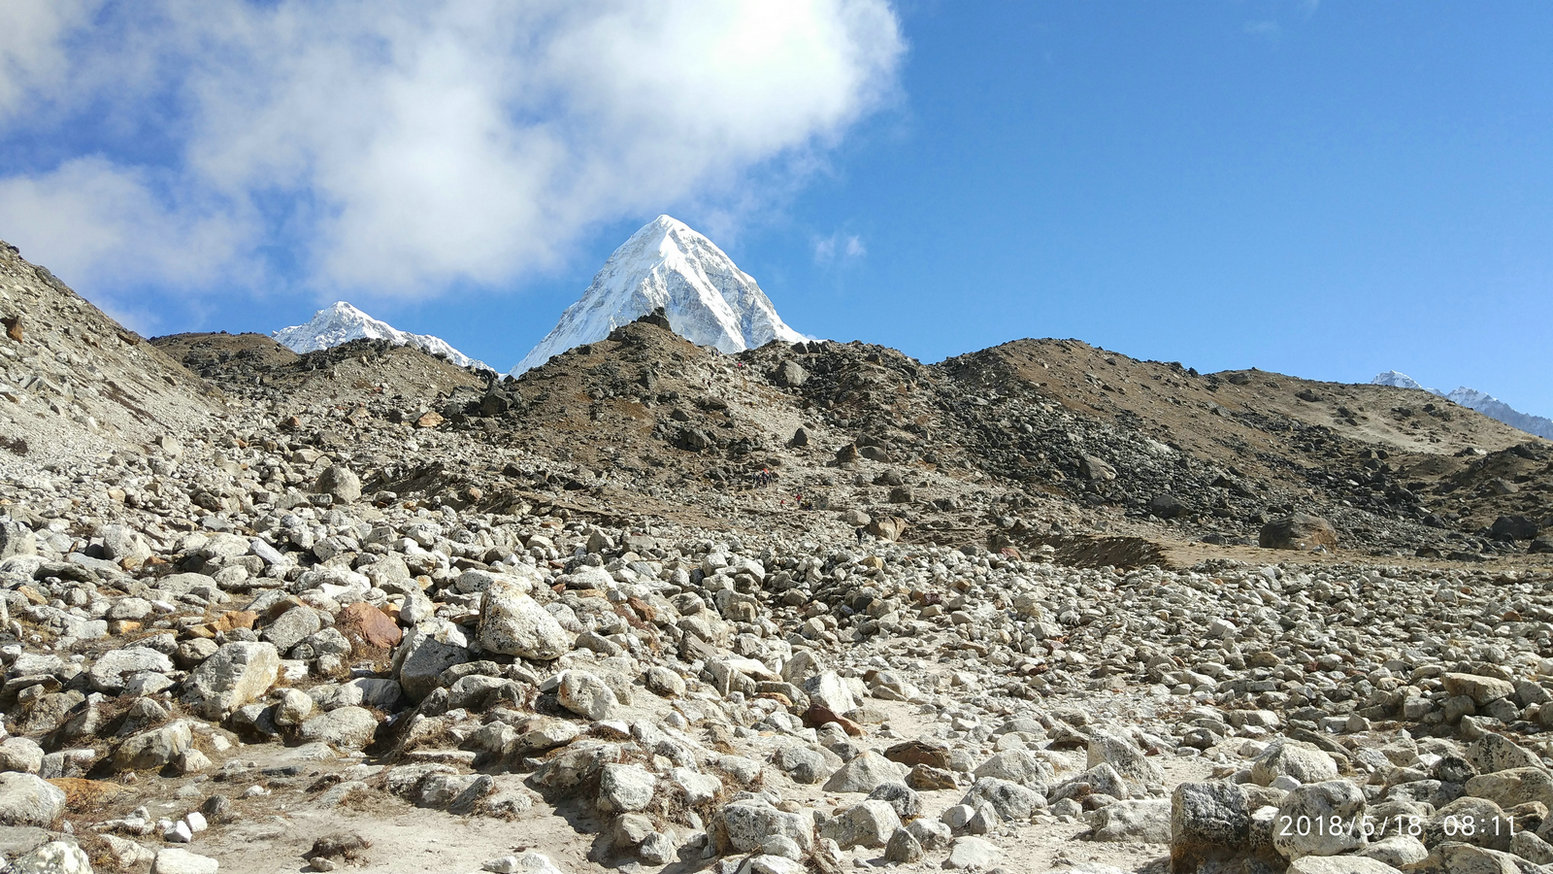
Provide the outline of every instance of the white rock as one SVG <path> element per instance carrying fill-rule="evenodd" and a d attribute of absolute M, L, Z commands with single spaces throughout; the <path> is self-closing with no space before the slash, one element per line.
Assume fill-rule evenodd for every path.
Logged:
<path fill-rule="evenodd" d="M 614 812 L 629 812 L 645 809 L 652 801 L 657 783 L 655 775 L 638 766 L 627 764 L 606 764 L 602 770 L 600 780 L 599 803 L 602 810 Z"/>
<path fill-rule="evenodd" d="M 1338 778 L 1337 763 L 1325 752 L 1309 745 L 1296 742 L 1285 741 L 1272 744 L 1257 757 L 1251 768 L 1251 780 L 1259 785 L 1270 786 L 1278 776 L 1288 776 L 1302 784 L 1317 783 Z"/>
<path fill-rule="evenodd" d="M 557 691 L 557 697 L 561 706 L 578 715 L 595 720 L 608 719 L 614 714 L 618 705 L 617 699 L 610 687 L 600 678 L 588 672 L 574 669 L 563 673 Z"/>
<path fill-rule="evenodd" d="M 973 837 L 961 837 L 954 842 L 944 866 L 953 869 L 961 869 L 972 868 L 983 869 L 991 867 L 996 861 L 1001 851 L 994 845 L 984 840 Z"/>
<path fill-rule="evenodd" d="M 298 728 L 297 736 L 304 741 L 327 743 L 337 749 L 354 751 L 363 749 L 370 743 L 377 728 L 377 718 L 369 711 L 362 707 L 346 706 L 308 719 Z"/>
<path fill-rule="evenodd" d="M 271 643 L 239 641 L 225 644 L 196 668 L 185 683 L 185 697 L 200 715 L 211 720 L 221 720 L 236 709 L 265 695 L 277 680 L 280 670 L 280 658 L 276 647 Z"/>
<path fill-rule="evenodd" d="M 803 688 L 812 703 L 826 707 L 837 715 L 844 716 L 859 708 L 859 703 L 850 686 L 835 671 L 828 671 L 803 681 Z"/>
<path fill-rule="evenodd" d="M 1363 794 L 1353 783 L 1343 780 L 1332 780 L 1303 786 L 1290 792 L 1279 806 L 1273 833 L 1273 845 L 1278 852 L 1291 860 L 1310 855 L 1329 856 L 1357 849 L 1364 843 L 1365 837 L 1358 828 L 1366 805 Z M 1308 829 L 1294 827 L 1284 828 L 1277 824 L 1313 823 Z M 1335 830 L 1324 825 L 1329 823 L 1338 824 Z"/>
<path fill-rule="evenodd" d="M 813 820 L 800 814 L 781 811 L 762 801 L 747 799 L 725 805 L 717 816 L 720 834 L 728 847 L 737 852 L 753 852 L 758 850 L 771 835 L 782 835 L 793 840 L 806 850 L 813 846 Z"/>
<path fill-rule="evenodd" d="M 1091 822 L 1094 840 L 1131 842 L 1168 843 L 1171 837 L 1171 802 L 1163 799 L 1121 801 L 1108 805 L 1095 812 Z"/>
<path fill-rule="evenodd" d="M 35 741 L 22 737 L 6 737 L 0 744 L 0 771 L 29 773 L 36 774 L 42 766 L 45 753 Z"/>
<path fill-rule="evenodd" d="M 901 827 L 901 820 L 889 803 L 881 800 L 866 800 L 847 809 L 827 823 L 822 832 L 825 836 L 836 840 L 843 849 L 859 846 L 868 847 L 883 847 L 895 830 Z"/>
<path fill-rule="evenodd" d="M 477 641 L 485 651 L 541 661 L 553 660 L 570 651 L 575 641 L 575 635 L 568 631 L 514 580 L 502 576 L 491 579 L 482 600 Z"/>
<path fill-rule="evenodd" d="M 545 855 L 536 851 L 527 851 L 520 854 L 501 857 L 489 860 L 482 864 L 482 869 L 500 874 L 566 874 Z"/>
<path fill-rule="evenodd" d="M 168 848 L 158 851 L 149 874 L 216 874 L 220 868 L 217 860 L 185 850 L 174 848 Z"/>
<path fill-rule="evenodd" d="M 55 786 L 32 774 L 8 772 L 0 774 L 0 826 L 30 826 L 42 828 L 51 828 L 56 820 L 65 812 L 66 794 Z"/>
<path fill-rule="evenodd" d="M 832 774 L 823 786 L 827 792 L 845 792 L 868 793 L 884 783 L 903 782 L 906 775 L 906 768 L 900 764 L 885 758 L 882 754 L 870 751 L 856 757 Z"/>
<path fill-rule="evenodd" d="M 45 844 L 18 858 L 4 870 L 9 874 L 92 874 L 93 870 L 88 855 L 74 843 L 63 841 L 54 841 Z"/>
<path fill-rule="evenodd" d="M 150 673 L 169 673 L 175 667 L 166 655 L 145 647 L 112 650 L 100 656 L 87 673 L 94 689 L 111 694 L 116 694 L 124 690 L 130 678 L 137 674 Z"/>

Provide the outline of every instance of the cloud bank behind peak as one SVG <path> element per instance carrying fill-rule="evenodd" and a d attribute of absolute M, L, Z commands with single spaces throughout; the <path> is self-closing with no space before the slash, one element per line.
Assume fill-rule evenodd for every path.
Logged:
<path fill-rule="evenodd" d="M 558 262 L 589 227 L 689 203 L 726 208 L 748 203 L 739 181 L 787 164 L 799 176 L 853 124 L 893 99 L 905 43 L 887 0 L 786 0 L 780 3 L 728 3 L 721 0 L 553 0 L 549 2 L 251 2 L 247 0 L 154 0 L 133 4 L 11 0 L 17 26 L 0 35 L 0 153 L 12 169 L 0 178 L 0 233 L 70 280 L 111 290 L 136 283 L 178 288 L 280 281 L 327 295 L 350 292 L 410 298 L 432 296 L 462 282 L 497 287 Z"/>

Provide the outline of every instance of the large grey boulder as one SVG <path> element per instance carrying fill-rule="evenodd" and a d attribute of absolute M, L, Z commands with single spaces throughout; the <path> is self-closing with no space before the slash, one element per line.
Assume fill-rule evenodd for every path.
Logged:
<path fill-rule="evenodd" d="M 1471 698 L 1475 706 L 1482 707 L 1500 699 L 1507 698 L 1514 694 L 1515 688 L 1511 682 L 1501 679 L 1473 674 L 1451 672 L 1443 675 L 1441 679 L 1446 691 L 1453 696 L 1465 696 Z"/>
<path fill-rule="evenodd" d="M 843 811 L 824 825 L 821 835 L 835 840 L 844 849 L 860 846 L 865 847 L 884 847 L 894 832 L 902 826 L 899 816 L 888 802 L 881 800 L 866 800 Z"/>
<path fill-rule="evenodd" d="M 281 614 L 262 628 L 261 639 L 273 643 L 279 652 L 284 653 L 289 651 L 298 643 L 319 631 L 323 626 L 322 619 L 314 609 L 304 606 L 295 606 Z"/>
<path fill-rule="evenodd" d="M 299 739 L 310 742 L 323 742 L 341 750 L 361 750 L 371 742 L 377 727 L 377 720 L 370 711 L 358 706 L 346 706 L 308 719 L 301 724 L 297 732 Z"/>
<path fill-rule="evenodd" d="M 221 720 L 238 708 L 265 695 L 275 683 L 279 675 L 280 657 L 275 645 L 265 642 L 238 641 L 225 644 L 197 667 L 185 682 L 184 697 L 195 711 L 206 719 Z"/>
<path fill-rule="evenodd" d="M 989 777 L 1011 781 L 1027 787 L 1044 794 L 1054 774 L 1054 769 L 1050 763 L 1028 750 L 1014 749 L 997 753 L 977 767 L 973 773 L 978 778 Z"/>
<path fill-rule="evenodd" d="M 1320 547 L 1330 550 L 1337 548 L 1337 532 L 1331 522 L 1321 517 L 1303 513 L 1297 513 L 1268 522 L 1259 533 L 1259 546 L 1272 549 L 1307 551 Z"/>
<path fill-rule="evenodd" d="M 553 660 L 570 651 L 576 638 L 514 581 L 502 576 L 489 580 L 482 601 L 477 642 L 485 651 L 540 661 Z"/>
<path fill-rule="evenodd" d="M 430 631 L 417 630 L 406 636 L 395 653 L 391 668 L 405 695 L 412 703 L 418 703 L 438 687 L 441 675 L 447 668 L 468 661 L 468 651 L 464 646 L 451 642 L 446 642 Z"/>
<path fill-rule="evenodd" d="M 1164 775 L 1160 767 L 1147 757 L 1145 752 L 1131 737 L 1119 730 L 1098 729 L 1092 733 L 1087 745 L 1087 769 L 1103 763 L 1108 764 L 1134 788 L 1162 786 L 1164 782 Z"/>
<path fill-rule="evenodd" d="M 614 693 L 604 680 L 586 671 L 571 669 L 562 674 L 557 690 L 557 698 L 562 707 L 578 715 L 594 720 L 609 719 L 618 709 L 618 701 Z"/>
<path fill-rule="evenodd" d="M 92 874 L 93 870 L 88 855 L 75 843 L 68 841 L 51 841 L 14 860 L 5 870 L 7 874 Z"/>
<path fill-rule="evenodd" d="M 1279 807 L 1273 834 L 1273 844 L 1276 850 L 1290 860 L 1312 855 L 1330 856 L 1358 849 L 1367 839 L 1360 829 L 1366 804 L 1362 791 L 1353 783 L 1343 780 L 1332 780 L 1299 787 L 1289 792 Z M 1313 823 L 1309 829 L 1296 827 L 1282 828 L 1278 824 Z"/>
<path fill-rule="evenodd" d="M 188 720 L 178 720 L 167 724 L 151 728 L 133 735 L 125 740 L 114 753 L 113 764 L 117 770 L 138 770 L 164 767 L 181 754 L 193 747 L 193 733 Z"/>
<path fill-rule="evenodd" d="M 1467 795 L 1490 800 L 1507 810 L 1518 805 L 1530 802 L 1536 802 L 1553 807 L 1553 776 L 1545 769 L 1539 767 L 1510 768 L 1494 773 L 1477 775 L 1467 780 L 1464 787 Z"/>
<path fill-rule="evenodd" d="M 0 771 L 12 772 L 37 773 L 42 766 L 45 753 L 40 745 L 28 738 L 13 736 L 0 741 Z"/>
<path fill-rule="evenodd" d="M 966 836 L 957 839 L 952 846 L 948 857 L 943 864 L 945 868 L 957 870 L 962 869 L 984 870 L 992 867 L 999 857 L 1001 852 L 997 846 L 979 838 Z"/>
<path fill-rule="evenodd" d="M 1383 862 L 1369 858 L 1346 855 L 1338 857 L 1306 856 L 1294 861 L 1287 870 L 1287 874 L 1402 874 L 1399 869 Z"/>
<path fill-rule="evenodd" d="M 834 772 L 822 787 L 828 792 L 846 792 L 869 793 L 882 784 L 904 782 L 906 768 L 902 765 L 885 758 L 882 754 L 870 751 L 857 756 Z"/>
<path fill-rule="evenodd" d="M 808 746 L 794 745 L 779 749 L 773 756 L 772 761 L 787 774 L 795 783 L 810 784 L 818 782 L 830 776 L 841 764 L 841 760 L 833 753 L 818 745 Z"/>
<path fill-rule="evenodd" d="M 330 495 L 339 501 L 348 503 L 358 500 L 363 492 L 360 478 L 346 466 L 336 464 L 328 467 L 320 474 L 315 483 L 315 489 L 318 493 Z"/>
<path fill-rule="evenodd" d="M 145 647 L 134 647 L 109 651 L 100 656 L 87 673 L 93 689 L 112 695 L 122 692 L 135 675 L 155 673 L 166 674 L 174 669 L 172 661 L 164 654 Z"/>
<path fill-rule="evenodd" d="M 791 388 L 797 388 L 802 386 L 807 382 L 809 375 L 803 367 L 790 359 L 786 359 L 771 374 L 773 381 L 779 386 Z"/>
<path fill-rule="evenodd" d="M 834 671 L 827 671 L 804 680 L 802 686 L 811 703 L 829 709 L 833 714 L 845 716 L 861 706 L 850 685 Z"/>
<path fill-rule="evenodd" d="M 1237 858 L 1249 852 L 1251 840 L 1251 813 L 1246 792 L 1237 784 L 1219 782 L 1181 783 L 1171 795 L 1171 855 L 1174 871 L 1195 871 L 1207 864 Z"/>
<path fill-rule="evenodd" d="M 716 816 L 715 833 L 719 850 L 746 853 L 758 851 L 769 838 L 780 835 L 796 842 L 800 848 L 807 851 L 814 845 L 814 823 L 812 817 L 780 810 L 761 800 L 745 799 L 725 805 Z"/>
<path fill-rule="evenodd" d="M 642 810 L 652 802 L 657 784 L 656 777 L 649 771 L 636 765 L 612 763 L 604 765 L 600 777 L 599 806 L 603 811 L 623 813 Z"/>
<path fill-rule="evenodd" d="M 66 793 L 33 774 L 13 773 L 0 773 L 0 826 L 30 826 L 49 829 L 65 813 Z"/>
<path fill-rule="evenodd" d="M 1503 735 L 1490 732 L 1473 742 L 1466 751 L 1466 758 L 1479 772 L 1484 774 L 1522 767 L 1542 767 L 1541 758 L 1534 752 L 1518 745 Z"/>
<path fill-rule="evenodd" d="M 1338 778 L 1338 765 L 1329 754 L 1310 745 L 1286 741 L 1271 744 L 1253 761 L 1251 769 L 1251 781 L 1262 786 L 1267 786 L 1280 776 L 1288 776 L 1302 784 L 1315 783 Z"/>
<path fill-rule="evenodd" d="M 1171 803 L 1163 799 L 1124 800 L 1108 805 L 1096 811 L 1091 821 L 1093 840 L 1109 842 L 1127 842 L 1168 843 L 1171 838 Z"/>
<path fill-rule="evenodd" d="M 36 536 L 30 527 L 20 522 L 7 518 L 0 518 L 0 560 L 16 556 L 30 556 L 36 554 L 37 550 Z"/>
<path fill-rule="evenodd" d="M 97 536 L 101 538 L 103 557 L 131 569 L 139 567 L 152 556 L 153 551 L 142 535 L 128 526 L 116 523 L 99 526 Z"/>
<path fill-rule="evenodd" d="M 1025 786 L 1006 780 L 990 777 L 984 777 L 977 780 L 962 799 L 961 803 L 974 809 L 984 804 L 989 805 L 1003 821 L 1020 822 L 1028 820 L 1037 812 L 1047 808 L 1047 801 L 1043 795 Z"/>
<path fill-rule="evenodd" d="M 218 860 L 185 850 L 174 848 L 166 848 L 158 851 L 152 865 L 150 874 L 217 874 L 219 867 Z"/>

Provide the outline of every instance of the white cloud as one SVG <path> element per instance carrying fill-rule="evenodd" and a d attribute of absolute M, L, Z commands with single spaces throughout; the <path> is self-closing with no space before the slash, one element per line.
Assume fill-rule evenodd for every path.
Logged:
<path fill-rule="evenodd" d="M 59 0 L 6 0 L 3 12 L 3 25 L 0 29 L 0 121 L 5 121 L 21 109 L 30 95 L 50 95 L 55 87 L 68 77 L 69 62 L 61 40 L 65 34 L 88 23 L 98 2 L 63 2 Z"/>
<path fill-rule="evenodd" d="M 114 94 L 126 142 L 149 132 L 167 141 L 170 154 L 130 159 L 131 149 L 107 148 L 105 158 L 66 154 L 60 167 L 0 180 L 0 228 L 41 256 L 90 276 L 109 276 L 108 264 L 141 247 L 157 253 L 137 270 L 189 286 L 216 271 L 262 271 L 260 214 L 303 267 L 301 279 L 327 294 L 339 289 L 422 297 L 461 280 L 496 286 L 558 261 L 591 226 L 697 204 L 730 209 L 749 200 L 741 181 L 812 168 L 815 154 L 892 97 L 904 44 L 888 0 L 789 0 L 732 4 L 721 0 L 549 0 L 545 2 L 283 2 L 261 6 L 239 0 L 150 0 L 82 27 L 91 15 L 46 14 L 56 4 L 28 1 L 37 47 L 13 65 L 8 36 L 0 45 L 0 116 L 27 98 L 78 113 Z M 212 236 L 199 250 L 161 252 L 149 236 L 171 232 Z M 33 229 L 34 216 L 63 213 L 90 232 L 75 241 L 58 226 Z M 59 121 L 41 111 L 11 121 L 40 128 Z M 84 175 L 106 198 L 77 191 Z M 165 170 L 147 170 L 135 161 L 165 163 Z"/>
<path fill-rule="evenodd" d="M 230 207 L 170 202 L 157 193 L 149 171 L 119 167 L 98 156 L 70 160 L 51 172 L 30 176 L 0 178 L 0 223 L 34 263 L 42 263 L 67 282 L 126 287 L 151 282 L 193 287 L 215 281 L 238 254 L 247 229 Z"/>
<path fill-rule="evenodd" d="M 829 236 L 816 239 L 813 244 L 814 260 L 820 264 L 829 264 L 839 261 L 849 261 L 864 257 L 867 253 L 866 246 L 859 235 L 837 231 Z"/>

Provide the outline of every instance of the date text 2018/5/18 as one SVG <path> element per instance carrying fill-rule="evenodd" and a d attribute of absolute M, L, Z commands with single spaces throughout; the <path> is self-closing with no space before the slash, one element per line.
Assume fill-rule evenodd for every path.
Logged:
<path fill-rule="evenodd" d="M 1318 835 L 1360 835 L 1374 840 L 1390 835 L 1422 836 L 1426 821 L 1416 816 L 1400 814 L 1391 817 L 1375 817 L 1364 815 L 1358 817 L 1326 816 L 1298 816 L 1280 815 L 1276 821 L 1277 833 L 1284 837 Z M 1514 835 L 1516 829 L 1512 818 L 1506 817 L 1475 817 L 1471 815 L 1445 816 L 1439 824 L 1446 837 L 1460 837 Z"/>

